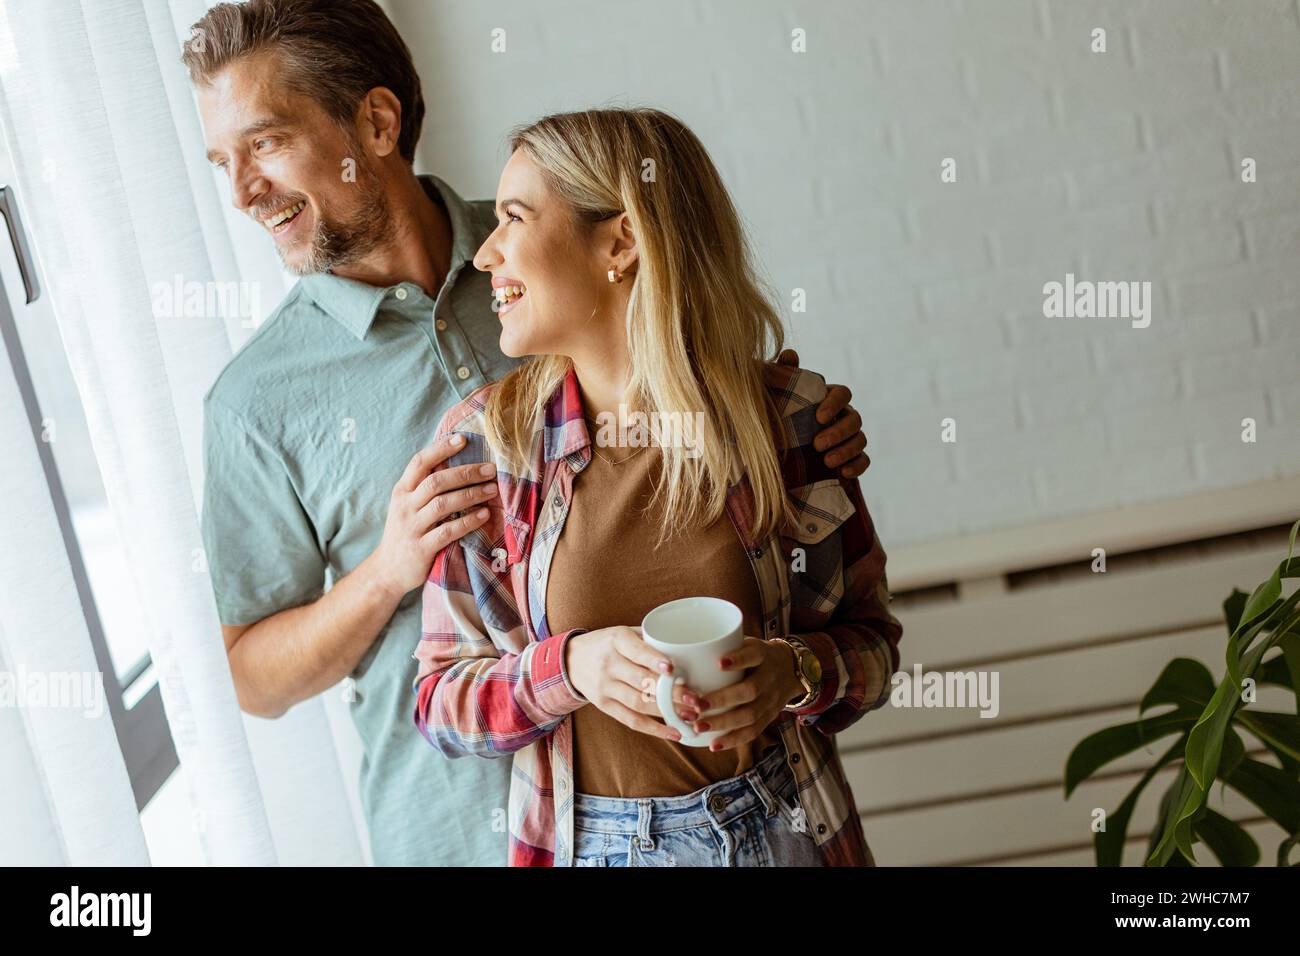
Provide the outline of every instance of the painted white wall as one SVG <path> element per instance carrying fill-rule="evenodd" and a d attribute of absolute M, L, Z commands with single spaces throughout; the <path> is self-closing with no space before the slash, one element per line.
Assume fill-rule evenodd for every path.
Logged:
<path fill-rule="evenodd" d="M 649 3 L 584 0 L 390 0 L 386 5 L 416 56 L 429 109 L 416 168 L 437 171 L 469 197 L 494 196 L 508 128 L 548 112 L 609 104 L 658 106 L 680 115 L 703 138 L 734 194 L 806 366 L 851 386 L 871 440 L 872 465 L 862 484 L 887 548 L 1300 473 L 1300 269 L 1300 189 L 1295 175 L 1300 152 L 1300 4 L 1292 0 L 1093 0 L 1058 4 L 1042 0 L 822 0 L 671 0 Z M 1150 281 L 1154 296 L 1151 326 L 1137 330 L 1125 319 L 1051 319 L 1043 317 L 1043 285 L 1067 274 L 1094 281 Z M 957 443 L 940 442 L 940 420 L 957 420 Z M 1257 160 L 1257 183 L 1239 181 L 1243 157 Z M 1107 53 L 1090 52 L 1093 28 L 1107 30 Z M 1242 418 L 1258 422 L 1258 442 L 1241 442 Z M 957 182 L 939 182 L 944 157 L 956 160 Z M 807 290 L 807 312 L 790 312 L 795 288 Z M 794 29 L 806 31 L 806 53 L 791 51 Z M 491 50 L 495 28 L 505 30 L 506 52 Z"/>

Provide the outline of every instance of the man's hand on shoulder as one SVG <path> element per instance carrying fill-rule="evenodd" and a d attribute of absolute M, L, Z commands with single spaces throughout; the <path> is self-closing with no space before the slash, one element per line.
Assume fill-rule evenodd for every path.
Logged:
<path fill-rule="evenodd" d="M 465 447 L 464 436 L 454 433 L 443 437 L 414 455 L 392 491 L 382 541 L 371 557 L 376 582 L 397 599 L 425 584 L 438 551 L 486 523 L 488 511 L 483 505 L 497 494 L 496 471 L 494 464 L 475 463 L 437 470 L 439 466 Z"/>
<path fill-rule="evenodd" d="M 814 448 L 824 453 L 824 462 L 828 468 L 838 468 L 840 476 L 855 479 L 865 472 L 871 463 L 865 452 L 867 439 L 862 429 L 861 415 L 849 405 L 852 398 L 851 389 L 842 385 L 828 385 L 826 395 L 819 405 L 816 413 L 818 422 L 826 426 L 814 438 Z M 794 349 L 784 349 L 777 360 L 779 364 L 798 367 L 800 361 Z"/>

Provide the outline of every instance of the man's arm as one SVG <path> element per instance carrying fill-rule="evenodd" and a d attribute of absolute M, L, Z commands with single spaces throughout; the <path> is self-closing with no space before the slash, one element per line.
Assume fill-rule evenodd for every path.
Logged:
<path fill-rule="evenodd" d="M 203 529 L 233 682 L 241 709 L 258 716 L 279 717 L 295 704 L 338 684 L 360 662 L 405 595 L 423 585 L 436 552 L 484 522 L 473 509 L 496 492 L 495 481 L 486 481 L 474 466 L 432 471 L 459 448 L 444 441 L 418 452 L 392 490 L 383 538 L 377 549 L 322 596 L 325 563 L 311 525 L 274 452 L 251 436 L 231 411 L 211 403 L 206 407 Z M 463 509 L 467 514 L 447 523 L 446 516 Z"/>
<path fill-rule="evenodd" d="M 401 597 L 385 587 L 372 566 L 373 553 L 351 572 L 339 579 L 331 590 L 312 603 L 275 613 L 252 624 L 222 626 L 232 677 L 241 709 L 253 715 L 269 718 L 281 717 L 290 707 L 337 684 L 355 668 L 396 609 Z"/>

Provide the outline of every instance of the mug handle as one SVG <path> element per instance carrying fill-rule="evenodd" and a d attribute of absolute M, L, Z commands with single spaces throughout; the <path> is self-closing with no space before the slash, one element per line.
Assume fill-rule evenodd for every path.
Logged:
<path fill-rule="evenodd" d="M 696 732 L 678 716 L 673 705 L 673 690 L 675 679 L 674 675 L 660 674 L 658 678 L 657 689 L 657 705 L 665 722 L 679 732 L 684 739 L 693 737 Z"/>

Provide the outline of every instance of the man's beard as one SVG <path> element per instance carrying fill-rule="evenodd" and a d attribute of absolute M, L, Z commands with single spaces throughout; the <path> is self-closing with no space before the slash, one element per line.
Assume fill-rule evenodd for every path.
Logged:
<path fill-rule="evenodd" d="M 368 167 L 358 167 L 356 183 L 360 200 L 356 214 L 345 220 L 331 219 L 322 214 L 318 216 L 306 255 L 293 264 L 286 259 L 285 250 L 276 246 L 285 269 L 299 276 L 321 273 L 358 261 L 392 239 L 395 233 L 387 197 L 374 171 Z"/>

